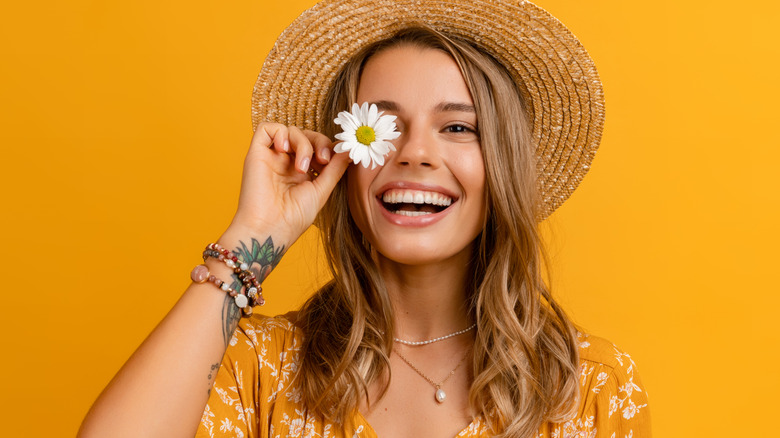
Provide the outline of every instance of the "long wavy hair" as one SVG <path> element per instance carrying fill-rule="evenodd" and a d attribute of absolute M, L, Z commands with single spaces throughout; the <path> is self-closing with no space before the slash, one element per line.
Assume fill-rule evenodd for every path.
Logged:
<path fill-rule="evenodd" d="M 391 38 L 366 47 L 343 66 L 327 98 L 321 121 L 323 133 L 332 138 L 338 132 L 333 122 L 338 112 L 355 102 L 361 71 L 370 57 L 386 49 L 403 45 L 441 50 L 455 59 L 470 91 L 477 113 L 482 153 L 486 169 L 486 216 L 484 230 L 475 240 L 469 278 L 474 280 L 466 286 L 469 313 L 477 325 L 472 364 L 474 378 L 468 399 L 473 412 L 484 417 L 495 434 L 508 437 L 532 437 L 546 421 L 561 421 L 574 411 L 578 397 L 578 357 L 575 327 L 554 299 L 544 281 L 545 257 L 537 222 L 539 202 L 534 151 L 522 98 L 509 74 L 496 60 L 470 42 L 423 27 L 405 29 Z M 371 254 L 371 249 L 350 214 L 347 202 L 347 178 L 342 179 L 317 219 L 333 279 L 306 302 L 296 318 L 304 334 L 300 380 L 306 405 L 318 413 L 339 423 L 352 414 L 362 400 L 368 400 L 368 386 L 389 371 L 389 356 L 393 346 L 392 336 L 383 335 L 394 332 L 394 312 L 387 289 Z"/>

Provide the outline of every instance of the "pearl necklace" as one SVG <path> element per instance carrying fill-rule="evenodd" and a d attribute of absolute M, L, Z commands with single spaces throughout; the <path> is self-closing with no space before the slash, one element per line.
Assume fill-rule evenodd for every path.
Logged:
<path fill-rule="evenodd" d="M 430 344 L 450 338 L 467 332 L 475 328 L 477 324 L 474 324 L 469 327 L 465 329 L 440 337 L 427 340 L 423 341 L 411 341 L 403 340 L 398 338 L 394 338 L 394 341 L 403 344 L 411 346 L 417 346 Z"/>

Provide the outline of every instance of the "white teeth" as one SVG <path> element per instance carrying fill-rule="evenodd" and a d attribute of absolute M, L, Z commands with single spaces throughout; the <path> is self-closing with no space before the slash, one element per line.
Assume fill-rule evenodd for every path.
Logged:
<path fill-rule="evenodd" d="M 440 206 L 449 206 L 452 202 L 451 198 L 443 194 L 436 192 L 413 190 L 391 189 L 383 194 L 382 199 L 384 202 L 392 204 L 402 203 L 429 204 Z"/>
<path fill-rule="evenodd" d="M 413 217 L 414 216 L 420 216 L 424 215 L 433 214 L 432 212 L 416 211 L 396 210 L 398 211 L 394 211 L 395 214 Z"/>

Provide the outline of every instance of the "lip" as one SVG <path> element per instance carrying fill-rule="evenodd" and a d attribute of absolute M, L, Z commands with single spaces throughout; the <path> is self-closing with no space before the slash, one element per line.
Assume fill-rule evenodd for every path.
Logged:
<path fill-rule="evenodd" d="M 449 214 L 452 209 L 451 207 L 457 202 L 459 198 L 457 194 L 443 187 L 437 185 L 404 181 L 394 181 L 381 186 L 374 197 L 378 208 L 386 220 L 391 223 L 396 225 L 408 227 L 423 227 L 431 225 L 439 221 Z M 400 189 L 438 192 L 452 199 L 452 204 L 440 212 L 419 216 L 404 216 L 393 213 L 385 208 L 382 201 L 382 195 L 387 191 L 393 189 Z"/>

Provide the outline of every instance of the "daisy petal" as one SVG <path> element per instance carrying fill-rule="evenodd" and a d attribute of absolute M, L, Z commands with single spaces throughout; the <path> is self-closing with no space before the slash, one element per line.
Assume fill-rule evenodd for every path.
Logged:
<path fill-rule="evenodd" d="M 374 163 L 375 164 L 380 166 L 384 165 L 384 155 L 379 153 L 378 152 L 372 149 L 369 152 Z M 374 166 L 372 166 L 373 170 Z"/>
<path fill-rule="evenodd" d="M 368 113 L 368 106 L 367 102 L 365 102 L 359 107 L 358 108 L 358 112 L 353 114 L 364 123 L 366 122 Z"/>
<path fill-rule="evenodd" d="M 389 143 L 382 141 L 375 141 L 371 143 L 370 148 L 371 152 L 378 155 L 382 156 L 388 153 L 389 149 L 387 145 Z"/>
<path fill-rule="evenodd" d="M 377 106 L 375 104 L 371 104 L 369 108 L 368 115 L 366 121 L 368 125 L 369 126 L 373 127 L 376 125 L 378 116 L 377 114 L 378 110 Z"/>
<path fill-rule="evenodd" d="M 361 158 L 361 164 L 362 164 L 364 168 L 368 168 L 369 164 L 371 164 L 372 163 L 372 159 L 369 151 L 367 150 L 366 150 Z"/>
<path fill-rule="evenodd" d="M 390 142 L 386 141 L 382 141 L 380 142 L 376 142 L 382 144 L 382 147 L 386 147 L 387 148 L 387 152 L 383 153 L 386 155 L 390 151 L 396 151 L 396 149 L 394 145 Z"/>
<path fill-rule="evenodd" d="M 355 132 L 343 132 L 335 135 L 335 138 L 346 142 L 357 142 L 357 139 L 354 133 Z"/>
<path fill-rule="evenodd" d="M 379 133 L 388 133 L 394 131 L 396 127 L 394 123 L 396 116 L 381 116 L 373 128 Z"/>
<path fill-rule="evenodd" d="M 360 152 L 359 148 L 355 147 L 349 150 L 349 157 L 353 160 L 354 164 L 358 164 L 361 161 L 362 155 Z"/>
<path fill-rule="evenodd" d="M 357 117 L 347 112 L 343 112 L 339 114 L 339 117 L 333 122 L 340 125 L 344 131 L 353 131 L 357 129 L 361 124 Z"/>

